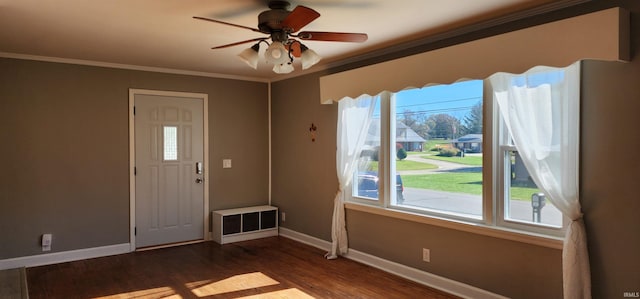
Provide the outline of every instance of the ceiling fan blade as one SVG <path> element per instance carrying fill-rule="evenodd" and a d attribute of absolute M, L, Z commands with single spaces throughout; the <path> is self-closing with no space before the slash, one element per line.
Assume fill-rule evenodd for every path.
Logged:
<path fill-rule="evenodd" d="M 195 19 L 212 22 L 226 25 L 233 26 L 239 28 L 247 29 L 256 32 L 261 32 L 260 30 L 246 26 L 230 23 L 213 19 L 202 17 L 194 16 L 193 18 Z"/>
<path fill-rule="evenodd" d="M 283 28 L 289 28 L 292 32 L 296 32 L 319 17 L 321 15 L 316 11 L 307 7 L 299 5 L 283 20 L 281 24 Z"/>
<path fill-rule="evenodd" d="M 306 32 L 301 32 L 296 36 L 303 40 L 329 41 L 344 42 L 364 42 L 368 39 L 368 35 L 364 33 L 353 33 L 331 32 L 326 32 L 304 31 Z"/>
<path fill-rule="evenodd" d="M 253 38 L 255 39 L 246 40 L 229 44 L 224 45 L 215 47 L 210 48 L 212 49 L 218 49 L 230 47 L 246 43 L 254 42 L 264 40 L 268 38 Z"/>
<path fill-rule="evenodd" d="M 286 46 L 285 46 L 288 51 L 290 51 L 293 56 L 298 58 L 299 57 L 301 56 L 301 49 L 300 44 L 299 42 L 295 42 Z"/>

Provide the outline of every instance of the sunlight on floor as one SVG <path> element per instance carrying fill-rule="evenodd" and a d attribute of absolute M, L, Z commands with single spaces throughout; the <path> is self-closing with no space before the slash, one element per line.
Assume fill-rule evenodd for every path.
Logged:
<path fill-rule="evenodd" d="M 218 281 L 207 280 L 198 282 L 187 283 L 186 285 L 197 296 L 202 297 L 216 295 L 233 292 L 279 284 L 279 282 L 271 278 L 260 272 L 237 275 Z"/>
<path fill-rule="evenodd" d="M 260 272 L 249 273 L 237 275 L 224 279 L 216 281 L 212 280 L 206 280 L 188 283 L 184 285 L 194 294 L 199 297 L 204 297 L 217 295 L 236 292 L 280 284 L 279 282 Z M 170 287 L 161 287 L 151 289 L 135 291 L 102 297 L 97 297 L 93 299 L 147 298 L 178 299 L 184 298 L 179 294 L 177 294 L 176 290 Z M 249 299 L 292 298 L 312 299 L 315 298 L 296 288 L 291 288 L 243 297 L 238 298 Z"/>
<path fill-rule="evenodd" d="M 94 299 L 104 299 L 137 298 L 151 298 L 174 299 L 182 299 L 182 296 L 176 294 L 175 290 L 169 287 L 160 287 L 151 289 L 136 291 L 101 297 L 97 297 Z"/>
<path fill-rule="evenodd" d="M 304 299 L 308 298 L 313 299 L 315 298 L 295 288 L 288 289 L 282 290 L 250 296 L 235 298 L 238 299 L 274 299 L 287 298 Z"/>

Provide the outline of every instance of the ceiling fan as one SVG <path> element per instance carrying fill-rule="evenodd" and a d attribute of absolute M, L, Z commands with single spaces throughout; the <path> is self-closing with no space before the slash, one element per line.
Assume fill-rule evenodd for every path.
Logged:
<path fill-rule="evenodd" d="M 267 62 L 274 65 L 273 71 L 277 73 L 288 73 L 293 71 L 293 57 L 300 57 L 302 64 L 302 69 L 307 69 L 320 61 L 320 56 L 299 41 L 302 40 L 344 42 L 365 42 L 368 38 L 366 33 L 327 32 L 315 31 L 298 31 L 319 17 L 319 13 L 313 9 L 300 5 L 289 11 L 290 2 L 286 1 L 268 1 L 269 10 L 261 12 L 258 16 L 258 28 L 254 28 L 213 19 L 195 16 L 192 18 L 241 28 L 268 35 L 267 37 L 255 38 L 214 47 L 211 49 L 218 49 L 231 47 L 247 43 L 256 42 L 253 46 L 241 52 L 238 56 L 252 68 L 257 69 L 259 47 L 262 42 L 266 43 L 268 47 L 264 55 Z M 267 42 L 271 38 L 271 43 Z"/>

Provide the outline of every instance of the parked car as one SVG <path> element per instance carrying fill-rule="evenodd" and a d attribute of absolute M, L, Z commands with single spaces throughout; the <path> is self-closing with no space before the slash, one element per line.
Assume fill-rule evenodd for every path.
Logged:
<path fill-rule="evenodd" d="M 378 173 L 374 172 L 363 172 L 358 174 L 358 191 L 357 196 L 369 198 L 378 198 L 379 194 L 379 182 Z M 396 176 L 396 196 L 397 204 L 402 204 L 404 200 L 403 194 L 404 188 L 401 176 L 398 173 Z"/>

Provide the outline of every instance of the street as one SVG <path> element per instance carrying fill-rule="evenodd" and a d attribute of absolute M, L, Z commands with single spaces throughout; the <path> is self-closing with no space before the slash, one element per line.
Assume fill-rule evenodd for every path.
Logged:
<path fill-rule="evenodd" d="M 481 196 L 446 192 L 414 188 L 404 188 L 404 199 L 403 206 L 423 208 L 468 215 L 478 217 L 482 215 L 482 201 Z M 529 201 L 510 200 L 508 209 L 510 219 L 525 221 L 532 221 L 533 217 L 532 213 L 533 209 Z M 541 211 L 541 222 L 545 224 L 557 226 L 562 226 L 562 213 L 548 201 Z"/>

